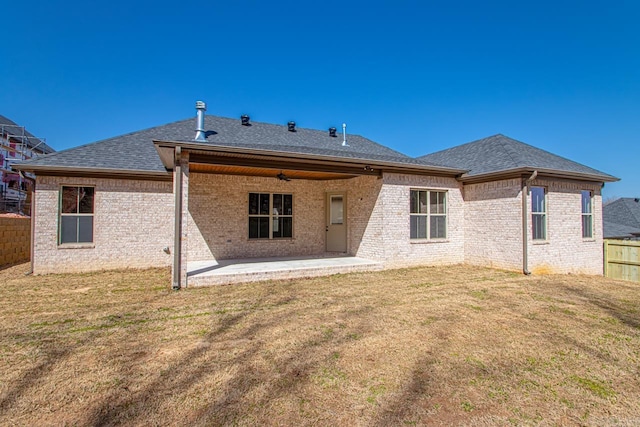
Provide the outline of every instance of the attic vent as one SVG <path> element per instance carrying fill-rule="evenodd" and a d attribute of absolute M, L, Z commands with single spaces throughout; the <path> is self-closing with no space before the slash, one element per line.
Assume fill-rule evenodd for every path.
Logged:
<path fill-rule="evenodd" d="M 330 137 L 337 137 L 337 129 L 334 127 L 330 127 L 329 129 L 329 133 Z"/>
<path fill-rule="evenodd" d="M 296 123 L 293 121 L 289 121 L 288 124 L 288 131 L 292 132 L 296 132 L 295 125 L 296 127 Z"/>
<path fill-rule="evenodd" d="M 640 199 L 639 198 L 635 198 L 634 201 L 635 202 L 637 203 L 640 202 Z"/>
<path fill-rule="evenodd" d="M 250 117 L 247 115 L 242 115 L 241 118 L 241 124 L 244 126 L 250 126 Z"/>

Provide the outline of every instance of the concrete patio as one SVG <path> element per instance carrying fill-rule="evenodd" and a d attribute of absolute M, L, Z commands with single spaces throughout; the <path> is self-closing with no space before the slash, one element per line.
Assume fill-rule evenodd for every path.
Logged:
<path fill-rule="evenodd" d="M 378 271 L 383 269 L 383 265 L 378 262 L 358 257 L 327 254 L 328 255 L 293 257 L 254 258 L 243 259 L 194 261 L 187 264 L 187 280 L 188 286 L 200 286 L 217 285 L 279 279 L 284 279 L 322 276 L 343 273 L 348 273 L 366 271 Z"/>

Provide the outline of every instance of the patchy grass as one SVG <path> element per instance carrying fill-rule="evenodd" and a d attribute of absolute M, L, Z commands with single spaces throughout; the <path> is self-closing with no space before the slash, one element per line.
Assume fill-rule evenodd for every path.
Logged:
<path fill-rule="evenodd" d="M 73 275 L 25 276 L 26 265 L 0 270 L 0 425 L 422 425 L 426 424 L 523 425 L 640 425 L 640 288 L 634 284 L 594 277 L 560 276 L 526 277 L 508 272 L 462 266 L 408 269 L 317 278 L 170 291 L 167 269 L 135 270 Z"/>

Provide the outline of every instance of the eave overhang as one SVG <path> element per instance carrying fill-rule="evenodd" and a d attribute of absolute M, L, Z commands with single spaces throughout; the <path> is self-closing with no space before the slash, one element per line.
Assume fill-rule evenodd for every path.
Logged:
<path fill-rule="evenodd" d="M 514 178 L 519 178 L 523 176 L 530 176 L 534 171 L 538 171 L 538 177 L 585 181 L 597 183 L 612 182 L 619 181 L 619 178 L 607 175 L 583 173 L 533 167 L 523 167 L 480 174 L 474 174 L 470 175 L 466 173 L 459 176 L 458 181 L 468 184 Z"/>
<path fill-rule="evenodd" d="M 14 165 L 13 168 L 21 171 L 32 172 L 39 176 L 58 176 L 81 177 L 111 178 L 126 179 L 140 179 L 147 180 L 172 181 L 172 173 L 168 171 L 155 171 L 141 170 L 121 169 L 99 168 L 88 168 L 60 166 L 49 166 L 39 165 L 21 164 L 19 165 Z"/>
<path fill-rule="evenodd" d="M 380 175 L 380 171 L 390 172 L 457 177 L 467 170 L 414 163 L 407 163 L 381 160 L 300 153 L 284 151 L 215 145 L 191 142 L 154 140 L 156 148 L 165 167 L 171 171 L 174 166 L 174 149 L 179 146 L 189 152 L 190 163 L 197 163 L 263 167 L 268 166 L 274 169 L 283 169 L 342 173 L 346 175 Z"/>

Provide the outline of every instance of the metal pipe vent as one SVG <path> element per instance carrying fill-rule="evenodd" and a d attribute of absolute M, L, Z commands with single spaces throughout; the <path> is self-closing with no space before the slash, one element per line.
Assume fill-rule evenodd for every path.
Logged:
<path fill-rule="evenodd" d="M 196 101 L 197 119 L 197 123 L 195 141 L 205 141 L 206 137 L 204 127 L 204 122 L 205 116 L 206 106 L 205 102 L 201 101 Z"/>
<path fill-rule="evenodd" d="M 287 125 L 288 125 L 288 131 L 292 132 L 296 132 L 295 125 L 296 127 L 296 123 L 293 121 L 289 121 Z"/>
<path fill-rule="evenodd" d="M 346 127 L 347 127 L 346 123 L 344 123 L 342 124 L 343 134 L 343 139 L 342 146 L 347 147 L 349 146 L 347 142 L 346 133 Z"/>

